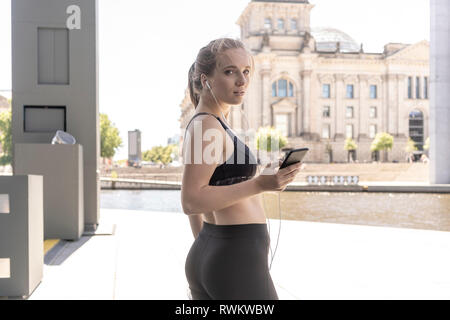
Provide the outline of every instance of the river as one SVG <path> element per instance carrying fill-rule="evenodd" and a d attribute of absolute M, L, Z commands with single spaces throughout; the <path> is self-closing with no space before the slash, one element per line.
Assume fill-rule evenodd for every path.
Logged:
<path fill-rule="evenodd" d="M 280 194 L 281 215 L 282 219 L 291 220 L 351 224 L 378 226 L 385 226 L 445 231 L 450 231 L 450 194 L 391 193 L 364 193 L 294 192 L 284 192 Z M 164 190 L 141 190 L 137 191 L 129 190 L 101 190 L 101 208 L 114 209 L 172 212 L 183 212 L 180 200 L 180 191 Z M 279 219 L 278 193 L 266 193 L 264 197 L 264 203 L 268 218 Z"/>

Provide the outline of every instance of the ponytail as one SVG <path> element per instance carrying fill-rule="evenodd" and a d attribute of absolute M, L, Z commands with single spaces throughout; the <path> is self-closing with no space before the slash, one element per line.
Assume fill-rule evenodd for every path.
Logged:
<path fill-rule="evenodd" d="M 195 108 L 198 106 L 200 98 L 200 96 L 196 90 L 195 87 L 195 83 L 196 79 L 195 78 L 195 65 L 196 63 L 194 62 L 191 67 L 189 71 L 188 78 L 188 84 L 190 96 L 191 101 Z"/>

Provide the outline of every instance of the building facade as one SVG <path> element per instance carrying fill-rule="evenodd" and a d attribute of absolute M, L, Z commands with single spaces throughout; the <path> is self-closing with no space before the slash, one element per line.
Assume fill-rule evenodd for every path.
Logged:
<path fill-rule="evenodd" d="M 240 107 L 248 120 L 248 126 L 238 107 L 233 107 L 228 120 L 235 130 L 265 126 L 274 126 L 287 136 L 290 148 L 310 147 L 307 162 L 348 162 L 348 152 L 344 148 L 346 138 L 352 138 L 358 146 L 353 158 L 360 162 L 368 162 L 380 156 L 371 152 L 370 147 L 377 133 L 386 132 L 394 136 L 394 147 L 387 155 L 387 161 L 406 161 L 408 154 L 405 150 L 409 136 L 421 151 L 428 137 L 429 101 L 429 44 L 426 40 L 415 44 L 387 43 L 382 53 L 365 53 L 362 44 L 357 44 L 347 33 L 331 28 L 310 28 L 310 13 L 314 6 L 306 0 L 271 1 L 263 0 L 252 0 L 243 11 L 237 22 L 241 30 L 241 38 L 255 58 L 255 70 L 244 103 Z M 181 128 L 183 132 L 194 111 L 187 92 L 181 104 Z"/>
<path fill-rule="evenodd" d="M 137 129 L 133 130 L 135 131 L 128 131 L 128 165 L 131 166 L 139 166 L 142 160 L 141 141 L 141 131 Z"/>

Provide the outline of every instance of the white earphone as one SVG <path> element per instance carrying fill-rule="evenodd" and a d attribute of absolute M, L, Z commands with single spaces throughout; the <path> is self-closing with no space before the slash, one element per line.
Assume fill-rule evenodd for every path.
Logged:
<path fill-rule="evenodd" d="M 210 91 L 211 90 L 212 90 L 210 85 L 208 81 L 206 79 L 206 85 Z"/>

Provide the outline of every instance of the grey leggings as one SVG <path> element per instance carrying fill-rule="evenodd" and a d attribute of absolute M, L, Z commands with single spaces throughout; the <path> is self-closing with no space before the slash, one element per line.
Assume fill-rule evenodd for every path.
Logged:
<path fill-rule="evenodd" d="M 186 261 L 185 270 L 193 300 L 279 300 L 269 272 L 267 259 L 270 241 L 266 224 L 250 224 L 222 226 L 205 223 L 204 221 L 202 230 L 190 249 Z"/>

